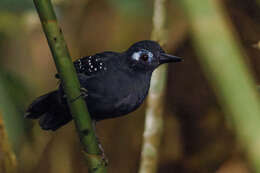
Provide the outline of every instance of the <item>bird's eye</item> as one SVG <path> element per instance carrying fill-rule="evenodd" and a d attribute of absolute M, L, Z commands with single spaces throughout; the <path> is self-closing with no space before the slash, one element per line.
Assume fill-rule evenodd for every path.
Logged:
<path fill-rule="evenodd" d="M 141 58 L 143 61 L 147 61 L 149 58 L 150 57 L 146 54 L 142 54 L 141 57 Z"/>
<path fill-rule="evenodd" d="M 141 51 L 134 52 L 131 57 L 132 59 L 136 61 L 146 62 L 150 61 L 148 62 L 152 61 L 153 55 L 152 53 L 146 50 L 139 50 Z"/>

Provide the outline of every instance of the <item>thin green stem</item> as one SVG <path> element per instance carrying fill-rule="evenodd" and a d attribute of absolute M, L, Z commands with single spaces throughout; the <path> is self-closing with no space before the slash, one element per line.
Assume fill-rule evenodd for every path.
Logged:
<path fill-rule="evenodd" d="M 140 166 L 139 173 L 156 173 L 158 165 L 159 151 L 161 140 L 163 128 L 163 95 L 166 83 L 167 71 L 167 66 L 165 65 L 161 67 L 154 72 L 152 77 L 150 90 L 147 101 L 148 101 L 146 111 L 145 124 L 145 128 L 143 136 L 143 143 L 141 157 L 141 162 Z M 165 6 L 165 0 L 154 0 L 154 5 L 153 28 L 151 39 L 157 41 L 162 45 L 165 43 L 165 29 L 164 31 L 165 23 L 165 15 L 166 11 Z"/>
<path fill-rule="evenodd" d="M 51 4 L 50 0 L 34 0 L 34 3 L 37 9 L 42 25 L 44 31 L 48 41 L 49 46 L 51 50 L 56 66 L 61 79 L 62 84 L 67 97 L 68 103 L 70 110 L 75 122 L 76 128 L 80 138 L 88 164 L 89 170 L 92 173 L 102 173 L 106 172 L 106 165 L 104 159 L 102 159 L 102 153 L 98 146 L 98 142 L 96 138 L 94 130 L 92 129 L 91 120 L 90 116 L 89 116 L 85 102 L 83 98 L 76 99 L 80 94 L 80 85 L 76 74 L 75 69 L 71 60 L 67 46 L 62 33 L 61 29 L 58 24 L 55 13 Z M 74 99 L 76 101 L 70 101 Z"/>

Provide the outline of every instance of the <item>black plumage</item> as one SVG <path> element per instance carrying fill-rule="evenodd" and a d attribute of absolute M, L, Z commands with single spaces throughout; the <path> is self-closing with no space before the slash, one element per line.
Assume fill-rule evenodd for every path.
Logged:
<path fill-rule="evenodd" d="M 129 113 L 137 109 L 144 100 L 148 93 L 152 73 L 160 64 L 171 62 L 178 62 L 182 60 L 181 58 L 166 54 L 157 42 L 146 40 L 133 44 L 129 49 L 122 53 L 110 52 L 104 52 L 91 56 L 87 56 L 79 59 L 74 62 L 74 65 L 82 88 L 86 88 L 87 92 L 84 96 L 92 119 L 99 120 L 121 116 Z M 25 116 L 27 118 L 35 119 L 40 117 L 39 124 L 45 130 L 55 130 L 68 122 L 72 119 L 67 104 L 65 95 L 61 86 L 60 86 L 58 90 L 46 94 L 36 99 L 29 107 Z M 60 78 L 57 74 L 56 78 Z"/>

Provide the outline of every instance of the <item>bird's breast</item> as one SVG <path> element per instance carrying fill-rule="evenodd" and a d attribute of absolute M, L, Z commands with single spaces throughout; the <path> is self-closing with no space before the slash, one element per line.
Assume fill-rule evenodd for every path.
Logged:
<path fill-rule="evenodd" d="M 116 78 L 119 76 L 115 76 L 108 79 L 107 84 L 102 87 L 102 92 L 99 97 L 93 96 L 91 99 L 91 94 L 88 102 L 92 105 L 88 107 L 94 115 L 96 119 L 103 119 L 121 116 L 129 113 L 135 110 L 142 104 L 144 100 L 147 95 L 149 88 L 150 80 L 141 79 L 128 77 L 122 77 Z"/>

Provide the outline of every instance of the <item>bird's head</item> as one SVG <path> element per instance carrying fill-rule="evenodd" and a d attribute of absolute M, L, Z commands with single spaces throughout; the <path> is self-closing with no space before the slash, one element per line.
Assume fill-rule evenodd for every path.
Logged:
<path fill-rule="evenodd" d="M 148 40 L 143 40 L 145 41 L 141 41 L 134 44 L 126 51 L 128 62 L 130 62 L 130 66 L 135 69 L 148 71 L 152 71 L 160 65 L 166 63 L 174 62 L 178 62 L 182 61 L 182 58 L 175 56 L 167 54 L 165 52 L 157 42 Z"/>

